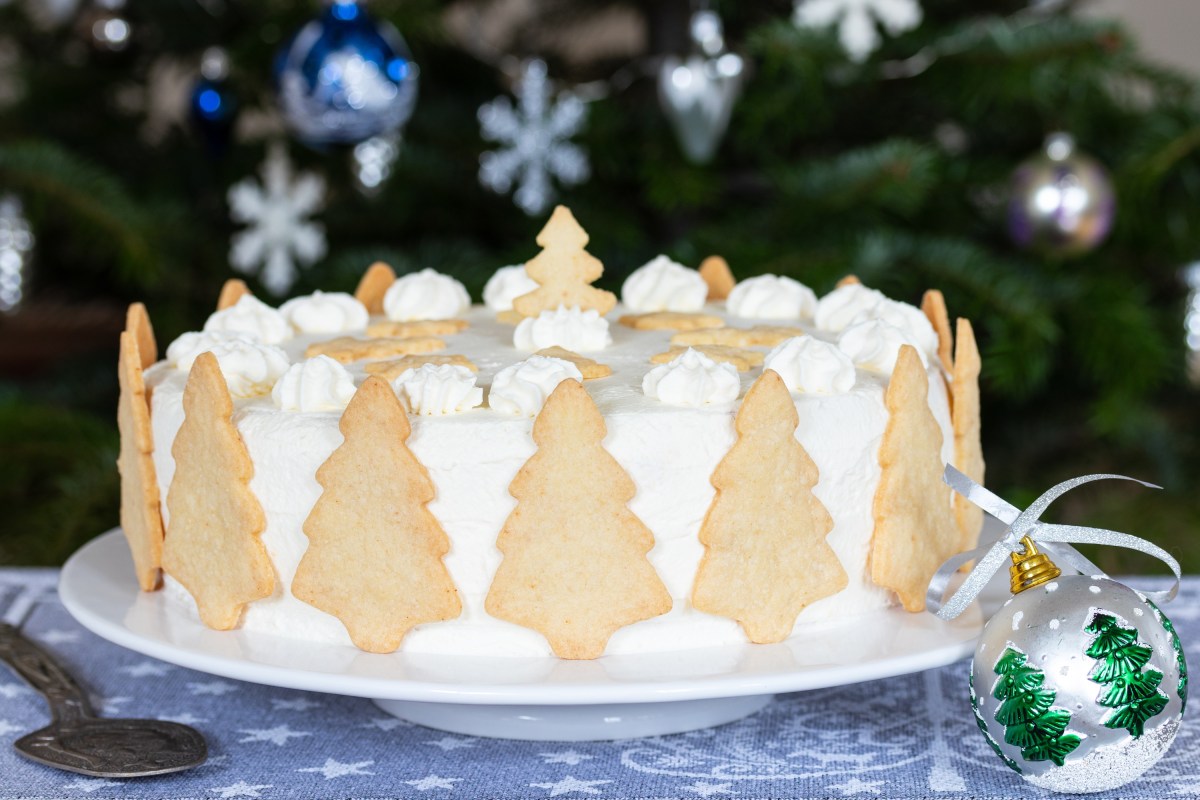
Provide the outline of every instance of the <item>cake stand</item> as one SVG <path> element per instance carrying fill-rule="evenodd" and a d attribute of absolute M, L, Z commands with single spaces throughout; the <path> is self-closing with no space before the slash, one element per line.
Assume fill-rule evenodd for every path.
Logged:
<path fill-rule="evenodd" d="M 775 693 L 824 688 L 900 675 L 948 664 L 972 653 L 984 619 L 976 606 L 953 622 L 892 609 L 854 619 L 852 631 L 845 625 L 823 625 L 781 644 L 743 645 L 652 654 L 609 656 L 590 661 L 567 661 L 555 658 L 486 658 L 403 653 L 369 654 L 348 646 L 322 645 L 238 630 L 221 632 L 208 629 L 160 592 L 139 592 L 124 536 L 115 528 L 86 544 L 63 566 L 59 592 L 66 609 L 86 628 L 108 641 L 154 658 L 215 675 L 274 686 L 369 698 L 389 713 L 423 726 L 474 736 L 553 741 L 621 739 L 694 730 L 733 721 L 763 708 Z"/>

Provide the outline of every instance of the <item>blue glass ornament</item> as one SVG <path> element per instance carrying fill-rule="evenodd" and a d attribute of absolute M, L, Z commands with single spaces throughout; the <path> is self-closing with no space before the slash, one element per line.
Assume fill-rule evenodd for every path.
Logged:
<path fill-rule="evenodd" d="M 278 100 L 286 123 L 299 140 L 318 149 L 333 144 L 355 144 L 380 134 L 398 132 L 411 115 L 416 101 L 419 70 L 399 32 L 390 23 L 374 21 L 359 2 L 352 0 L 332 0 L 317 18 L 305 25 L 282 46 L 275 59 L 275 78 Z"/>
<path fill-rule="evenodd" d="M 201 73 L 192 91 L 189 102 L 190 117 L 195 130 L 199 133 L 211 155 L 222 155 L 229 145 L 238 107 L 237 99 L 228 80 L 228 58 L 220 48 L 211 48 L 204 53 L 201 64 Z"/>

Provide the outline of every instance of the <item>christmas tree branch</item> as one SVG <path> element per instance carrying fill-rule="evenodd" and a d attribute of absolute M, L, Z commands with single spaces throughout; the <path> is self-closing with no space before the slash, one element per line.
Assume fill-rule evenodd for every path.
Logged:
<path fill-rule="evenodd" d="M 130 197 L 116 176 L 55 144 L 43 141 L 0 144 L 0 185 L 23 191 L 26 200 L 34 210 L 44 206 L 46 218 L 66 218 L 78 233 L 85 235 L 92 246 L 115 257 L 122 280 L 139 284 L 149 283 L 158 271 L 158 261 L 150 238 L 151 222 L 141 206 Z"/>

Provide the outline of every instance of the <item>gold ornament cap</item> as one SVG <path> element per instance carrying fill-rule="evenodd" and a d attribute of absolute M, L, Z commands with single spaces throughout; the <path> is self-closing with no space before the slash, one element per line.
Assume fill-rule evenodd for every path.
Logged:
<path fill-rule="evenodd" d="M 1011 556 L 1013 564 L 1010 568 L 1010 588 L 1013 594 L 1017 594 L 1028 589 L 1044 584 L 1060 576 L 1061 571 L 1048 556 L 1040 552 L 1028 535 L 1020 539 L 1024 552 L 1013 552 Z"/>

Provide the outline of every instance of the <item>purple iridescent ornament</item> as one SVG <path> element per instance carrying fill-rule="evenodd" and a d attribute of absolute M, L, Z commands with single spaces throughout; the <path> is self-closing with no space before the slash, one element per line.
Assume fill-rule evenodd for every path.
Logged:
<path fill-rule="evenodd" d="M 1076 151 L 1074 139 L 1066 133 L 1055 133 L 1046 138 L 1044 152 L 1022 163 L 1013 174 L 1008 209 L 1008 228 L 1010 236 L 1018 246 L 1056 257 L 1078 256 L 1091 251 L 1107 237 L 1115 218 L 1116 199 L 1109 173 L 1097 161 Z"/>

